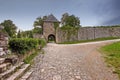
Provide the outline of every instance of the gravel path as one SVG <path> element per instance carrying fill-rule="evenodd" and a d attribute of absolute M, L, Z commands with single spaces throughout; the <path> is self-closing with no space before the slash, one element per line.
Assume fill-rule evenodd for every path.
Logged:
<path fill-rule="evenodd" d="M 102 56 L 102 55 L 96 50 L 102 46 L 113 42 L 112 40 L 108 41 L 95 42 L 85 43 L 77 44 L 67 45 L 63 45 L 59 44 L 49 43 L 47 45 L 44 49 L 45 52 L 44 57 L 40 55 L 38 55 L 35 59 L 35 64 L 32 66 L 31 70 L 35 71 L 33 73 L 28 80 L 118 80 L 118 79 L 117 75 L 112 73 L 112 69 L 108 68 L 106 64 L 105 65 L 104 60 Z"/>

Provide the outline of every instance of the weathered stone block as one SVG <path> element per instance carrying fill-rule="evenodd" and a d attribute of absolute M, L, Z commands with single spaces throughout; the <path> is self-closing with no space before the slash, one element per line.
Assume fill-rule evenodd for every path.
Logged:
<path fill-rule="evenodd" d="M 17 57 L 10 57 L 12 58 L 7 58 L 5 59 L 5 63 L 7 63 L 8 62 L 13 64 L 13 65 L 17 63 L 18 59 Z"/>
<path fill-rule="evenodd" d="M 3 50 L 3 48 L 0 48 L 0 52 L 4 51 Z"/>
<path fill-rule="evenodd" d="M 3 50 L 1 53 L 0 51 L 0 56 L 6 55 L 6 54 Z"/>
<path fill-rule="evenodd" d="M 5 60 L 5 58 L 0 58 L 0 64 L 2 64 Z"/>
<path fill-rule="evenodd" d="M 0 73 L 1 73 L 7 70 L 11 65 L 10 63 L 4 63 L 0 65 Z"/>

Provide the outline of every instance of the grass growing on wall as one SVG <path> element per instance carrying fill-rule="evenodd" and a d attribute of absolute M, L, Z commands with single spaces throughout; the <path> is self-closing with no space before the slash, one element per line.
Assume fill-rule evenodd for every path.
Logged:
<path fill-rule="evenodd" d="M 117 73 L 119 76 L 120 79 L 120 42 L 115 42 L 117 43 L 110 44 L 105 46 L 101 48 L 101 51 L 104 53 L 106 62 L 109 64 L 107 65 L 114 67 L 115 70 L 114 73 Z"/>
<path fill-rule="evenodd" d="M 118 39 L 120 38 L 117 37 L 110 37 L 106 38 L 99 38 L 90 40 L 86 40 L 74 41 L 70 41 L 59 43 L 60 44 L 74 44 L 87 42 L 88 42 L 101 41 L 107 40 Z"/>

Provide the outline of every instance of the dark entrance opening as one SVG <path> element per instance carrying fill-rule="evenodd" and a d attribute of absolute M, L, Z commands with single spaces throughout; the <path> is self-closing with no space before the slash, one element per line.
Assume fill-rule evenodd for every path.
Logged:
<path fill-rule="evenodd" d="M 55 35 L 51 34 L 48 36 L 48 42 L 55 42 Z"/>

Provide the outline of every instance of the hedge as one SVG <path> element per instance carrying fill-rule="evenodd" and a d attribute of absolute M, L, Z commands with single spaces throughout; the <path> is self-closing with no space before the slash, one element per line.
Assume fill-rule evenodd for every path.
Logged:
<path fill-rule="evenodd" d="M 11 51 L 16 53 L 23 54 L 26 52 L 36 48 L 40 45 L 43 47 L 43 45 L 44 47 L 46 43 L 45 40 L 41 39 L 40 41 L 40 39 L 26 38 L 12 38 L 14 39 L 10 39 L 9 42 L 9 47 L 11 50 Z"/>

